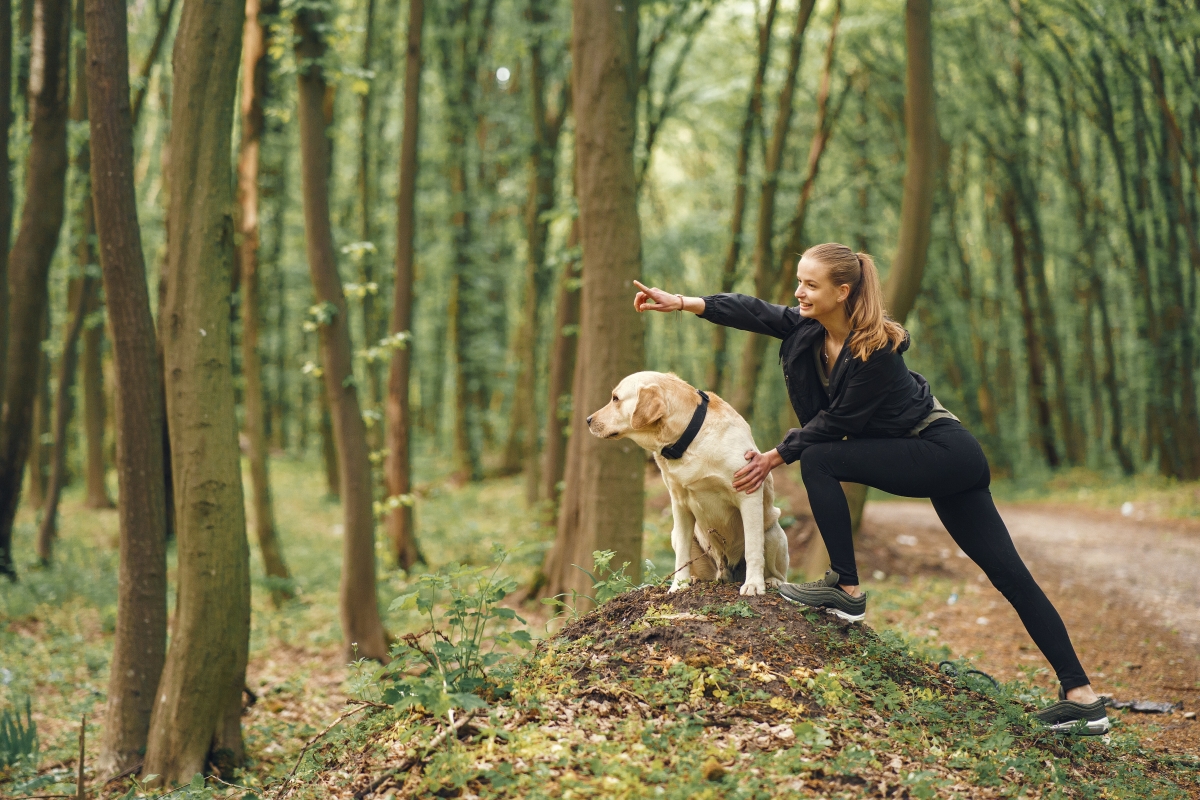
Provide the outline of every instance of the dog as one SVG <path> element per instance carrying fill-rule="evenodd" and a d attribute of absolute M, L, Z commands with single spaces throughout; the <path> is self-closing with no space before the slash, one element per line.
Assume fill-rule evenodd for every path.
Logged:
<path fill-rule="evenodd" d="M 673 519 L 671 539 L 675 555 L 675 571 L 670 589 L 672 593 L 689 584 L 693 577 L 699 580 L 731 580 L 744 558 L 745 578 L 739 593 L 749 596 L 766 594 L 766 587 L 785 583 L 789 561 L 787 539 L 778 521 L 782 513 L 774 505 L 773 477 L 769 474 L 756 492 L 747 494 L 733 490 L 733 474 L 745 465 L 744 453 L 757 449 L 749 425 L 734 408 L 714 394 L 703 395 L 676 375 L 645 371 L 626 376 L 613 391 L 611 401 L 586 419 L 591 434 L 604 439 L 628 438 L 654 455 L 670 496 Z M 704 417 L 696 431 L 692 420 Z"/>

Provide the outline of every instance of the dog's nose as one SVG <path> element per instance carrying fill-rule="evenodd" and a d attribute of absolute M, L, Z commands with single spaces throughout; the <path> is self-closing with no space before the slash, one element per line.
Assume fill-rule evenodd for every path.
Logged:
<path fill-rule="evenodd" d="M 586 423 L 589 425 L 591 424 L 592 420 L 592 416 L 588 416 L 586 419 Z"/>

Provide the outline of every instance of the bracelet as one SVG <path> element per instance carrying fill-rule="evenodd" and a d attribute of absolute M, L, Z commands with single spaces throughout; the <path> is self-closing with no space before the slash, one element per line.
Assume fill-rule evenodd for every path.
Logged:
<path fill-rule="evenodd" d="M 684 310 L 684 303 L 683 296 L 680 294 L 676 294 L 680 301 L 680 308 L 677 310 L 681 312 Z"/>

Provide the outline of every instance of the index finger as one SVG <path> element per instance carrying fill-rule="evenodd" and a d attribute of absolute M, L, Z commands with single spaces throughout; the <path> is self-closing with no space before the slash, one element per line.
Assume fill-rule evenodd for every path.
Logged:
<path fill-rule="evenodd" d="M 643 291 L 648 292 L 651 290 L 636 279 L 633 281 L 634 285 Z"/>

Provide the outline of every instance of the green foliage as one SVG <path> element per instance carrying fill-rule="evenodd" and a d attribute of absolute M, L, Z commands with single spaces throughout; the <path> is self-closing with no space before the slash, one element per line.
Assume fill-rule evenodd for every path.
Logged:
<path fill-rule="evenodd" d="M 573 564 L 592 581 L 592 594 L 581 593 L 573 588 L 567 593 L 544 599 L 543 603 L 558 607 L 573 619 L 579 617 L 580 599 L 590 600 L 594 605 L 600 605 L 617 596 L 636 587 L 632 579 L 626 572 L 630 562 L 624 562 L 619 569 L 612 570 L 611 563 L 616 551 L 606 550 L 593 551 L 593 572 Z M 647 568 L 653 570 L 653 563 L 647 560 Z M 651 571 L 651 580 L 658 577 Z"/>
<path fill-rule="evenodd" d="M 430 623 L 425 633 L 407 635 L 391 649 L 392 661 L 383 674 L 382 700 L 399 708 L 420 707 L 437 717 L 453 709 L 471 710 L 486 707 L 486 699 L 506 696 L 511 690 L 511 670 L 502 667 L 506 654 L 497 647 L 532 648 L 532 639 L 527 629 L 495 630 L 494 622 L 526 622 L 510 608 L 497 605 L 518 586 L 514 579 L 497 575 L 507 555 L 498 547 L 495 552 L 495 566 L 491 569 L 455 566 L 416 578 L 416 588 L 394 599 L 388 611 L 415 610 Z"/>
<path fill-rule="evenodd" d="M 31 699 L 26 695 L 23 721 L 19 705 L 12 709 L 7 708 L 0 712 L 0 769 L 7 769 L 17 766 L 23 761 L 29 763 L 36 763 L 39 747 L 39 742 L 36 723 L 31 718 Z"/>

